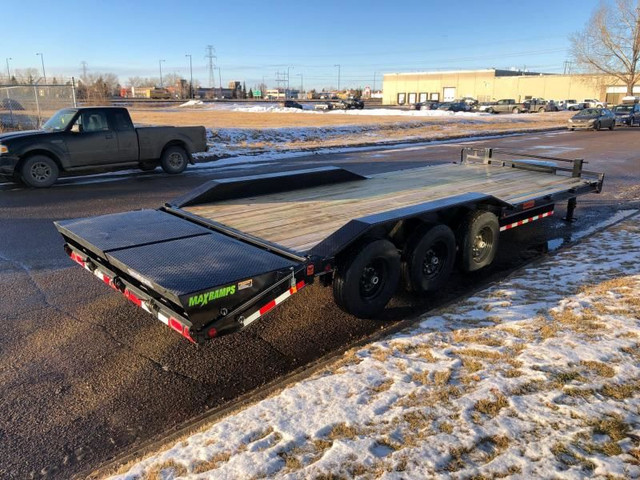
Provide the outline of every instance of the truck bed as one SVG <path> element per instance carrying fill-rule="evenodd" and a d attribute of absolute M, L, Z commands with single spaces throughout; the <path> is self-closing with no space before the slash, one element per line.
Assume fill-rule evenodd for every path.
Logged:
<path fill-rule="evenodd" d="M 353 219 L 405 207 L 444 199 L 453 196 L 472 192 L 490 195 L 510 204 L 516 204 L 588 185 L 590 180 L 502 166 L 464 163 L 439 165 L 373 175 L 367 180 L 320 186 L 280 193 L 207 203 L 199 205 L 183 207 L 188 212 L 225 225 L 301 253 L 307 251 Z"/>

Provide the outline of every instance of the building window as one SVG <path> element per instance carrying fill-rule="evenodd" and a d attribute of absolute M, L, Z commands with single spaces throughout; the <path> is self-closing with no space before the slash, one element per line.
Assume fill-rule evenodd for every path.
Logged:
<path fill-rule="evenodd" d="M 437 92 L 430 94 L 430 100 L 435 101 L 439 101 L 439 93 Z"/>
<path fill-rule="evenodd" d="M 397 96 L 397 101 L 398 105 L 404 105 L 405 103 L 406 97 L 406 93 L 398 93 Z"/>
<path fill-rule="evenodd" d="M 427 98 L 428 96 L 426 92 L 423 92 L 419 94 L 419 102 L 423 102 L 427 101 Z"/>
<path fill-rule="evenodd" d="M 408 104 L 414 104 L 416 103 L 417 95 L 416 93 L 409 93 L 408 96 Z"/>

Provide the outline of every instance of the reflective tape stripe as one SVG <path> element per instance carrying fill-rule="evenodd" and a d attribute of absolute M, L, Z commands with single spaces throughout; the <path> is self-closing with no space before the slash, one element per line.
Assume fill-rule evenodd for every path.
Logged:
<path fill-rule="evenodd" d="M 553 215 L 555 211 L 551 211 L 547 212 L 525 219 L 509 224 L 500 227 L 500 231 L 503 231 L 511 229 L 528 223 L 534 221 Z"/>
<path fill-rule="evenodd" d="M 123 293 L 125 297 L 137 306 L 149 313 L 153 315 L 159 320 L 167 326 L 170 326 L 170 317 L 159 311 L 154 312 L 149 306 L 147 302 L 141 299 L 127 288 Z M 90 269 L 86 262 L 81 259 L 80 256 L 72 252 L 71 258 L 81 265 L 104 283 L 117 290 L 110 277 L 98 268 Z M 189 335 L 188 329 L 184 328 L 179 332 L 190 341 L 196 343 Z M 179 323 L 179 320 L 175 319 L 174 320 Z M 171 327 L 175 330 L 177 328 Z"/>
<path fill-rule="evenodd" d="M 259 318 L 287 299 L 292 295 L 296 293 L 306 286 L 304 281 L 299 281 L 295 286 L 290 288 L 282 294 L 275 299 L 269 302 L 257 311 L 245 318 L 243 325 L 246 326 Z"/>

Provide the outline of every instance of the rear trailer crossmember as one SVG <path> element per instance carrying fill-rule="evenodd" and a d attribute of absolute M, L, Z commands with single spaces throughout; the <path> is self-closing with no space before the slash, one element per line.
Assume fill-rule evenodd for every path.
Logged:
<path fill-rule="evenodd" d="M 179 333 L 192 343 L 200 343 L 217 336 L 221 333 L 229 333 L 244 328 L 286 300 L 309 284 L 313 283 L 313 279 L 298 279 L 296 272 L 292 270 L 290 274 L 264 291 L 257 294 L 229 313 L 222 309 L 221 317 L 210 322 L 197 331 L 191 321 L 161 301 L 156 300 L 152 295 L 111 269 L 98 263 L 75 247 L 67 243 L 64 250 L 72 260 L 91 273 L 111 288 L 121 293 L 135 305 L 155 317 L 167 326 Z M 312 264 L 304 267 L 304 273 L 313 272 Z M 265 303 L 259 303 L 262 299 Z"/>

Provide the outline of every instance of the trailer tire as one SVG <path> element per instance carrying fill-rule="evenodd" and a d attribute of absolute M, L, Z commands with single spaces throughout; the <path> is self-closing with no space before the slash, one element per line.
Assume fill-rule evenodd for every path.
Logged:
<path fill-rule="evenodd" d="M 478 270 L 491 264 L 494 259 L 497 252 L 499 233 L 499 224 L 498 219 L 495 214 L 487 211 L 474 211 L 468 215 L 461 225 L 458 231 L 458 243 L 460 250 L 458 255 L 460 267 L 463 271 L 469 272 Z"/>
<path fill-rule="evenodd" d="M 336 304 L 344 311 L 360 318 L 372 318 L 381 312 L 395 293 L 400 279 L 400 256 L 395 246 L 389 240 L 373 240 L 363 246 L 356 255 L 351 255 L 335 272 L 333 283 L 333 293 Z"/>
<path fill-rule="evenodd" d="M 187 152 L 181 146 L 170 146 L 164 150 L 160 161 L 162 168 L 166 173 L 173 174 L 178 174 L 183 172 L 187 166 L 189 159 Z"/>
<path fill-rule="evenodd" d="M 20 170 L 22 181 L 28 186 L 36 188 L 44 188 L 49 187 L 55 183 L 59 175 L 59 168 L 56 162 L 51 158 L 45 155 L 34 155 L 27 158 L 22 165 Z"/>
<path fill-rule="evenodd" d="M 456 242 L 454 233 L 448 226 L 441 224 L 435 226 L 425 225 L 417 229 L 409 238 L 402 254 L 402 274 L 405 287 L 410 292 L 424 293 L 437 290 L 443 286 L 450 275 L 454 264 L 456 252 Z"/>

